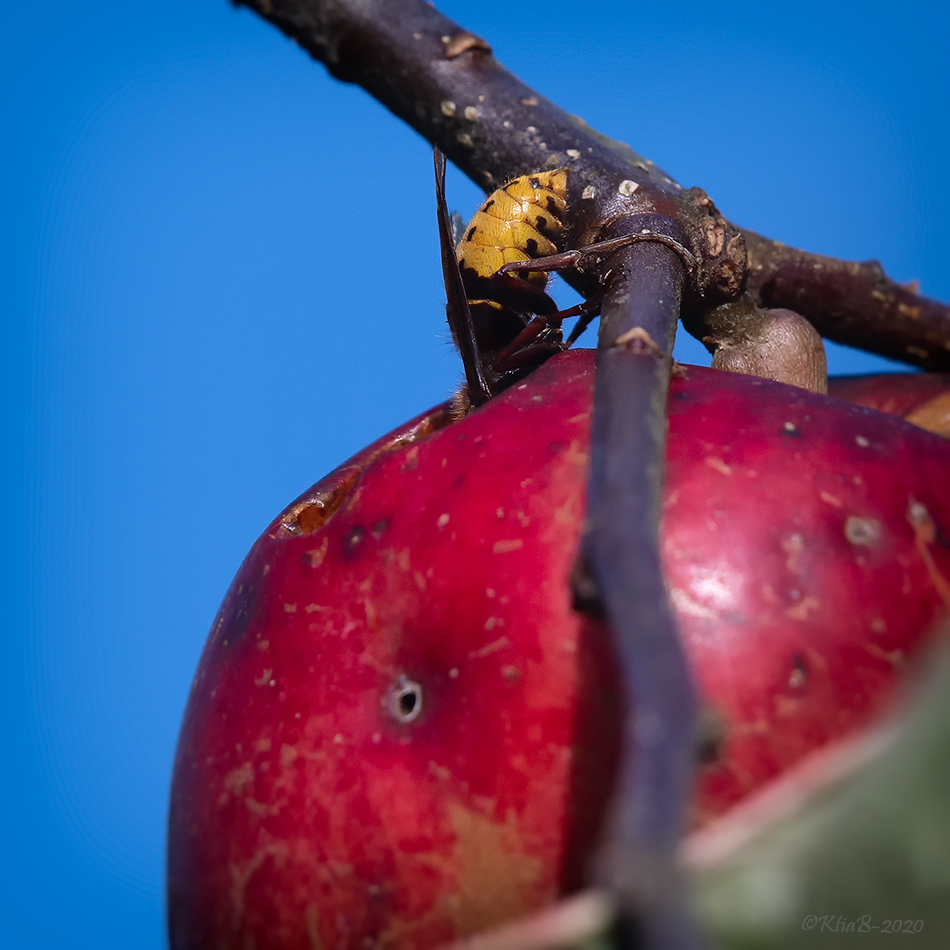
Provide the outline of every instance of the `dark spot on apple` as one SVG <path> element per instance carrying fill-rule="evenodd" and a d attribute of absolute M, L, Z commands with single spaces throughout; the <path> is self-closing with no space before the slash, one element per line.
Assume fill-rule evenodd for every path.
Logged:
<path fill-rule="evenodd" d="M 794 423 L 787 421 L 783 424 L 782 431 L 783 435 L 795 438 L 802 438 L 802 433 Z"/>
<path fill-rule="evenodd" d="M 420 684 L 401 675 L 390 689 L 390 711 L 394 719 L 401 724 L 408 724 L 418 718 L 422 711 L 423 703 L 422 688 Z"/>
<path fill-rule="evenodd" d="M 788 679 L 788 686 L 792 689 L 798 690 L 802 689 L 806 686 L 808 678 L 808 667 L 804 658 L 799 654 L 794 654 L 792 661 L 792 670 Z"/>
<path fill-rule="evenodd" d="M 365 530 L 359 526 L 354 526 L 350 531 L 347 536 L 344 543 L 344 550 L 347 557 L 353 557 L 357 552 L 366 534 Z"/>
<path fill-rule="evenodd" d="M 694 745 L 697 764 L 703 766 L 713 765 L 720 760 L 726 743 L 727 733 L 727 726 L 726 721 L 722 715 L 708 706 L 704 706 L 700 711 L 695 727 Z"/>
<path fill-rule="evenodd" d="M 259 592 L 258 585 L 244 582 L 229 590 L 212 630 L 212 637 L 223 630 L 227 630 L 227 639 L 221 641 L 221 646 L 232 646 L 243 637 L 257 608 Z"/>

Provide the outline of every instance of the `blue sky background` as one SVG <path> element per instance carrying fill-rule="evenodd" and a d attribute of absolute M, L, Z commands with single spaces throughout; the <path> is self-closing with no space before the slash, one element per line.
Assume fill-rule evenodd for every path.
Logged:
<path fill-rule="evenodd" d="M 3 766 L 0 799 L 6 826 L 0 875 L 4 945 L 15 947 L 163 947 L 164 822 L 177 728 L 203 640 L 230 579 L 257 534 L 289 500 L 362 445 L 449 394 L 461 373 L 445 327 L 429 147 L 359 90 L 337 83 L 269 25 L 221 0 L 49 3 L 5 5 L 0 50 L 3 115 L 0 145 L 0 287 L 3 443 L 13 450 L 4 471 Z M 683 2 L 677 5 L 453 0 L 441 8 L 490 41 L 503 64 L 608 135 L 626 140 L 688 185 L 701 184 L 732 220 L 789 243 L 849 259 L 879 258 L 896 280 L 920 279 L 925 293 L 950 301 L 950 247 L 947 140 L 950 100 L 945 3 L 782 5 Z M 885 362 L 834 348 L 830 364 L 838 373 L 880 370 Z M 449 202 L 467 217 L 479 201 L 475 187 L 450 171 Z M 697 359 L 696 345 L 681 347 L 680 359 Z"/>

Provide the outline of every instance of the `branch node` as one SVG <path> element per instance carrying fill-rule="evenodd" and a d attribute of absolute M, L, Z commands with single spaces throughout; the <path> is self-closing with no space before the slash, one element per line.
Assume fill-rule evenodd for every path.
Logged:
<path fill-rule="evenodd" d="M 664 352 L 647 331 L 641 327 L 634 327 L 621 335 L 613 342 L 612 348 L 642 355 L 649 355 L 661 359 L 665 358 Z"/>
<path fill-rule="evenodd" d="M 451 60 L 456 58 L 468 51 L 477 51 L 488 55 L 492 55 L 492 47 L 484 40 L 468 31 L 463 31 L 448 39 L 445 51 L 445 58 Z"/>
<path fill-rule="evenodd" d="M 603 620 L 605 616 L 604 607 L 599 587 L 587 563 L 582 557 L 578 557 L 574 564 L 570 576 L 569 581 L 573 597 L 573 608 L 576 612 L 585 614 L 594 619 Z"/>

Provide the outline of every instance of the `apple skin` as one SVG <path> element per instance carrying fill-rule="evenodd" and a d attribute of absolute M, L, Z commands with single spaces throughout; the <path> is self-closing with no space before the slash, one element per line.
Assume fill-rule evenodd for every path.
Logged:
<path fill-rule="evenodd" d="M 945 439 L 950 439 L 950 373 L 912 373 L 839 377 L 829 379 L 828 395 L 900 417 Z"/>
<path fill-rule="evenodd" d="M 576 552 L 583 513 L 593 379 L 593 353 L 576 349 L 554 358 L 525 381 L 451 426 L 444 405 L 378 441 L 302 495 L 264 532 L 240 568 L 211 631 L 192 689 L 174 768 L 169 841 L 169 927 L 172 948 L 433 947 L 535 910 L 579 886 L 616 770 L 622 703 L 606 627 L 573 613 L 566 581 Z M 890 700 L 906 660 L 922 650 L 932 624 L 950 608 L 950 444 L 893 417 L 761 379 L 691 367 L 672 386 L 663 554 L 673 604 L 713 729 L 713 755 L 699 773 L 695 823 L 711 819 L 816 748 L 866 724 Z"/>
<path fill-rule="evenodd" d="M 833 377 L 829 379 L 828 392 L 830 396 L 903 418 L 936 399 L 945 398 L 950 391 L 950 373 L 901 373 L 897 374 L 875 374 Z"/>

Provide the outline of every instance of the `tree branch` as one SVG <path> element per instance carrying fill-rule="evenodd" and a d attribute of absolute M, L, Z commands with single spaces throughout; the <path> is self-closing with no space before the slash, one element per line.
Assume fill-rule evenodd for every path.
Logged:
<path fill-rule="evenodd" d="M 702 264 L 691 276 L 690 299 L 694 306 L 706 306 L 737 295 L 745 278 L 746 254 L 739 231 L 728 224 L 701 189 L 684 190 L 665 173 L 623 144 L 605 138 L 530 88 L 497 63 L 486 44 L 421 0 L 234 0 L 258 11 L 322 62 L 335 77 L 358 84 L 447 155 L 469 178 L 490 191 L 512 178 L 545 169 L 569 167 L 567 247 L 580 247 L 597 240 L 612 220 L 632 214 L 658 214 L 677 221 Z M 598 274 L 565 275 L 583 293 L 599 288 Z"/>
<path fill-rule="evenodd" d="M 696 313 L 688 328 L 695 335 L 704 336 L 703 310 L 739 294 L 746 277 L 745 241 L 750 246 L 749 283 L 761 306 L 798 310 L 830 339 L 929 369 L 950 370 L 950 308 L 887 280 L 877 265 L 852 264 L 797 251 L 727 223 L 701 188 L 682 189 L 671 177 L 623 144 L 604 137 L 526 86 L 494 60 L 488 44 L 454 23 L 422 0 L 232 0 L 255 9 L 312 54 L 337 78 L 358 84 L 447 155 L 464 172 L 487 191 L 518 175 L 546 168 L 571 167 L 569 244 L 576 247 L 597 239 L 598 224 L 617 213 L 658 213 L 677 220 L 704 262 L 683 302 L 687 313 Z M 623 180 L 636 184 L 636 194 L 624 201 L 610 202 Z M 581 293 L 590 293 L 597 280 L 567 276 Z M 588 186 L 595 199 L 578 200 Z"/>
<path fill-rule="evenodd" d="M 745 235 L 749 252 L 748 289 L 763 307 L 786 308 L 805 314 L 822 336 L 840 343 L 936 371 L 950 369 L 950 311 L 947 306 L 918 294 L 912 289 L 889 280 L 878 262 L 852 263 L 796 250 L 746 230 Z"/>

